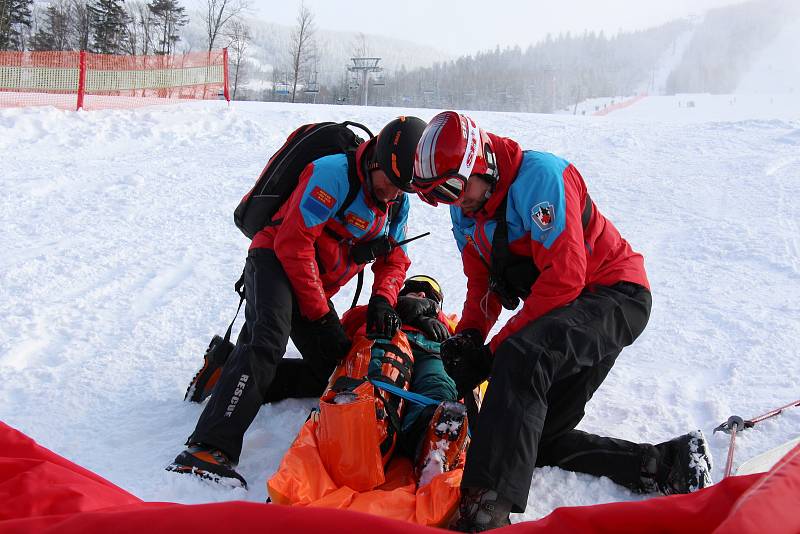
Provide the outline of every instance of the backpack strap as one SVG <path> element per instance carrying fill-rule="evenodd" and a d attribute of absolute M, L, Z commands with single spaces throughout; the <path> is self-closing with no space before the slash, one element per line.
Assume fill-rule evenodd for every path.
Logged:
<path fill-rule="evenodd" d="M 355 154 L 355 150 L 350 150 L 346 153 L 348 165 L 348 173 L 349 189 L 341 208 L 336 212 L 336 217 L 342 218 L 345 212 L 356 199 L 361 188 L 361 182 L 358 176 L 357 164 Z M 364 276 L 363 269 L 358 272 L 357 279 L 357 285 L 353 300 L 351 304 L 351 309 L 356 306 L 363 287 Z"/>
<path fill-rule="evenodd" d="M 355 150 L 349 150 L 346 152 L 348 167 L 348 173 L 349 189 L 344 201 L 335 216 L 339 218 L 343 217 L 345 212 L 355 200 L 361 187 L 361 182 L 358 176 L 356 159 L 355 154 Z"/>
<path fill-rule="evenodd" d="M 369 128 L 362 124 L 352 121 L 346 121 L 340 124 L 346 127 L 352 126 L 360 129 L 368 135 L 367 139 L 371 139 L 375 137 L 369 129 Z"/>
<path fill-rule="evenodd" d="M 361 292 L 363 288 L 364 276 L 364 269 L 362 268 L 357 275 L 357 284 L 356 289 L 351 305 L 350 309 L 355 308 L 358 302 Z"/>
<path fill-rule="evenodd" d="M 237 318 L 245 299 L 244 280 L 245 275 L 245 271 L 243 270 L 241 275 L 235 284 L 234 288 L 236 292 L 240 297 L 239 305 L 238 305 L 236 314 L 231 322 L 228 327 L 224 336 L 224 341 L 229 343 L 232 332 L 232 328 Z"/>
<path fill-rule="evenodd" d="M 519 301 L 518 297 L 510 294 L 506 286 L 504 275 L 508 266 L 511 261 L 511 253 L 508 241 L 508 230 L 506 216 L 508 197 L 507 195 L 498 207 L 495 216 L 496 224 L 492 240 L 492 247 L 489 268 L 489 273 L 490 289 L 498 295 L 504 308 L 509 309 L 515 309 Z"/>
<path fill-rule="evenodd" d="M 509 294 L 505 287 L 504 276 L 512 260 L 512 254 L 510 250 L 508 236 L 508 224 L 506 219 L 508 195 L 498 207 L 494 217 L 496 225 L 492 241 L 491 262 L 489 266 L 490 282 L 490 287 L 497 293 L 506 309 L 515 309 L 518 303 L 518 297 Z M 585 233 L 590 222 L 594 210 L 592 200 L 587 192 L 584 210 L 581 215 L 582 226 Z"/>

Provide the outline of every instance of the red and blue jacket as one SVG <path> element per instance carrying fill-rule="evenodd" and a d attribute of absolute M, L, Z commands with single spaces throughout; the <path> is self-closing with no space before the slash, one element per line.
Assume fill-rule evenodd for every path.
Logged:
<path fill-rule="evenodd" d="M 389 221 L 388 212 L 376 204 L 367 189 L 362 162 L 368 143 L 363 143 L 355 153 L 361 187 L 357 196 L 341 217 L 336 215 L 346 199 L 349 188 L 347 156 L 343 153 L 327 156 L 314 161 L 305 168 L 295 190 L 274 216 L 274 220 L 282 220 L 279 225 L 266 227 L 254 236 L 249 249 L 266 248 L 274 250 L 290 281 L 302 316 L 313 321 L 329 312 L 328 300 L 364 267 L 351 261 L 350 250 L 354 244 L 371 240 L 386 234 L 393 243 L 405 239 L 409 205 L 407 194 L 400 195 L 394 217 Z M 410 264 L 404 245 L 393 249 L 387 256 L 380 258 L 373 263 L 374 282 L 372 294 L 385 296 L 393 306 Z"/>
<path fill-rule="evenodd" d="M 610 221 L 602 215 L 595 204 L 587 227 L 583 227 L 582 216 L 588 198 L 586 185 L 578 170 L 569 162 L 545 152 L 523 151 L 515 141 L 489 134 L 495 150 L 500 178 L 493 194 L 480 211 L 467 217 L 458 206 L 450 206 L 454 235 L 461 252 L 464 272 L 467 277 L 467 294 L 462 316 L 456 330 L 477 329 L 485 338 L 496 322 L 501 310 L 501 303 L 497 295 L 489 290 L 489 267 L 492 255 L 492 241 L 496 224 L 494 214 L 507 197 L 506 217 L 510 250 L 513 254 L 530 257 L 539 272 L 523 305 L 489 343 L 494 352 L 502 341 L 526 325 L 552 310 L 569 304 L 585 289 L 597 285 L 611 285 L 623 281 L 632 282 L 649 288 L 642 255 L 634 251 Z"/>

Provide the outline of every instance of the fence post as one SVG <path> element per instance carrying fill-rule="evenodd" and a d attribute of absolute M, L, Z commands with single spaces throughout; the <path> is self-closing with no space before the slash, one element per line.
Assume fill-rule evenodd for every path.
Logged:
<path fill-rule="evenodd" d="M 86 69 L 86 52 L 83 50 L 80 51 L 79 70 L 79 77 L 77 99 L 77 110 L 83 109 L 85 87 Z"/>
<path fill-rule="evenodd" d="M 224 88 L 224 94 L 225 98 L 228 103 L 230 102 L 229 87 L 229 79 L 228 56 L 228 49 L 226 46 L 223 50 L 223 56 Z"/>

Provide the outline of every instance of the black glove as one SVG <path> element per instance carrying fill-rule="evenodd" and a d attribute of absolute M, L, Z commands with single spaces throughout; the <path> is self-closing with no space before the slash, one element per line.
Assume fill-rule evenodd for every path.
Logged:
<path fill-rule="evenodd" d="M 400 319 L 398 315 L 384 296 L 376 295 L 370 298 L 367 310 L 367 335 L 379 335 L 391 339 L 399 328 L 401 323 Z"/>
<path fill-rule="evenodd" d="M 346 356 L 349 351 L 351 346 L 351 342 L 347 336 L 339 318 L 335 310 L 331 309 L 328 313 L 310 324 L 312 335 L 316 338 L 320 352 L 331 356 L 340 361 Z"/>
<path fill-rule="evenodd" d="M 437 303 L 432 299 L 409 296 L 402 296 L 398 298 L 395 308 L 403 324 L 418 328 L 429 340 L 440 342 L 448 338 L 450 333 L 446 326 L 438 318 L 439 309 Z"/>
<path fill-rule="evenodd" d="M 483 345 L 483 337 L 479 331 L 475 329 L 468 329 L 452 336 L 441 344 L 440 353 L 443 361 L 446 366 L 448 361 L 454 361 L 460 358 L 461 354 L 466 350 L 473 350 Z"/>
<path fill-rule="evenodd" d="M 455 381 L 459 396 L 463 397 L 470 392 L 490 375 L 493 356 L 488 345 L 483 345 L 483 336 L 476 330 L 468 329 L 442 342 L 440 349 L 440 353 L 446 373 Z"/>
<path fill-rule="evenodd" d="M 421 316 L 414 321 L 408 324 L 419 329 L 429 340 L 441 342 L 447 339 L 451 335 L 446 325 L 436 318 Z"/>
<path fill-rule="evenodd" d="M 395 308 L 403 324 L 410 324 L 421 317 L 430 317 L 434 318 L 438 316 L 438 307 L 435 301 L 431 299 L 408 296 L 402 296 L 397 299 Z"/>

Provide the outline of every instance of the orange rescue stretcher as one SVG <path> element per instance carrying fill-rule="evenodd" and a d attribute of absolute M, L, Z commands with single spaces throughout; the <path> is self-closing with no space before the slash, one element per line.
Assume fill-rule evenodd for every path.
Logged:
<path fill-rule="evenodd" d="M 375 377 L 374 361 L 372 373 L 368 372 L 374 344 L 381 343 L 358 335 L 350 352 L 331 377 L 328 388 L 321 398 L 319 411 L 313 411 L 285 455 L 276 474 L 266 482 L 271 501 L 278 504 L 346 509 L 432 526 L 444 526 L 455 511 L 459 500 L 459 487 L 463 470 L 458 468 L 435 475 L 430 482 L 418 488 L 412 460 L 392 453 L 396 440 L 397 419 L 402 411 L 402 400 L 375 388 L 365 377 Z M 408 390 L 409 379 L 402 380 L 404 366 L 410 372 L 413 365 L 413 354 L 406 335 L 400 330 L 391 341 L 380 346 L 385 350 L 380 369 L 381 379 Z M 350 380 L 347 403 L 340 403 L 342 386 Z"/>

